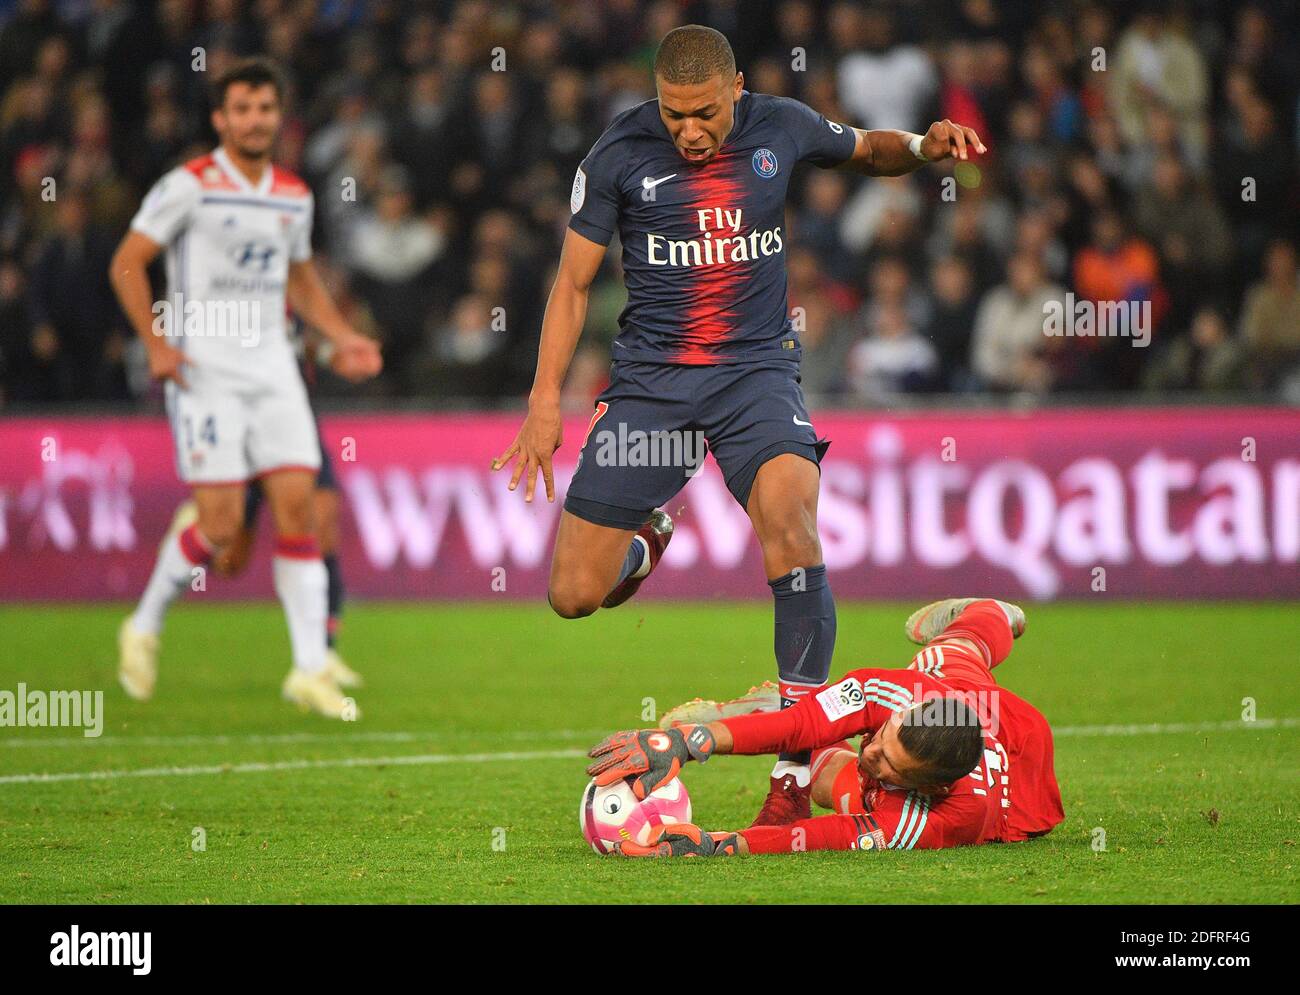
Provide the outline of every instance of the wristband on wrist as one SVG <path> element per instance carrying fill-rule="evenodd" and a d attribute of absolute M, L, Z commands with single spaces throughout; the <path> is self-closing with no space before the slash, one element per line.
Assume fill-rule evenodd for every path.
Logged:
<path fill-rule="evenodd" d="M 917 159 L 923 162 L 930 162 L 929 158 L 921 151 L 921 144 L 924 137 L 920 135 L 913 135 L 909 141 L 908 148 Z"/>
<path fill-rule="evenodd" d="M 715 745 L 714 737 L 706 725 L 701 724 L 694 727 L 685 739 L 687 749 L 691 757 L 696 761 L 702 763 L 707 761 L 711 755 Z"/>

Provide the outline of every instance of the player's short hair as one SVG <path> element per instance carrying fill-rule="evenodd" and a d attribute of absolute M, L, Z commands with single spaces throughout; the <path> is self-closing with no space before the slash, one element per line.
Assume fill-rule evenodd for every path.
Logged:
<path fill-rule="evenodd" d="M 702 25 L 690 24 L 675 28 L 667 33 L 661 41 L 656 54 L 654 66 L 654 76 L 672 84 L 695 84 L 705 82 L 720 75 L 728 82 L 736 75 L 736 65 L 733 51 L 726 37 L 715 29 Z"/>
<path fill-rule="evenodd" d="M 249 57 L 235 62 L 219 75 L 212 86 L 211 96 L 213 108 L 220 108 L 223 104 L 229 88 L 236 83 L 242 83 L 254 88 L 269 85 L 273 87 L 278 101 L 283 103 L 285 96 L 285 78 L 276 63 L 264 57 Z"/>
<path fill-rule="evenodd" d="M 899 742 L 911 757 L 924 767 L 924 772 L 916 775 L 927 783 L 950 784 L 971 773 L 980 762 L 983 750 L 983 732 L 978 713 L 958 697 L 932 697 L 904 713 L 898 733 Z"/>

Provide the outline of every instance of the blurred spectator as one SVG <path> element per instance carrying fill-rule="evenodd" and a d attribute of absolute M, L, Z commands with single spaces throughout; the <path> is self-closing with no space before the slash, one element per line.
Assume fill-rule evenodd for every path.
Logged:
<path fill-rule="evenodd" d="M 930 289 L 935 303 L 925 329 L 925 336 L 935 350 L 939 361 L 941 381 L 950 390 L 969 389 L 971 343 L 975 327 L 979 300 L 971 267 L 959 256 L 948 256 L 935 261 L 930 272 Z"/>
<path fill-rule="evenodd" d="M 1117 302 L 1148 303 L 1152 333 L 1157 332 L 1167 311 L 1168 296 L 1161 282 L 1158 256 L 1150 243 L 1128 232 L 1124 218 L 1114 208 L 1105 208 L 1094 218 L 1091 242 L 1076 254 L 1073 275 L 1074 290 L 1080 297 L 1099 305 L 1107 305 Z M 1075 340 L 1088 355 L 1088 360 L 1072 367 L 1072 386 L 1121 390 L 1135 386 L 1140 364 L 1145 357 L 1144 350 L 1133 348 L 1130 339 L 1100 334 Z M 1079 360 L 1078 354 L 1071 354 L 1071 360 Z"/>
<path fill-rule="evenodd" d="M 1056 371 L 1046 352 L 1063 340 L 1049 338 L 1045 331 L 1048 302 L 1064 300 L 1065 289 L 1047 281 L 1040 260 L 1028 254 L 1019 252 L 1008 263 L 1008 282 L 990 291 L 981 302 L 976 316 L 971 354 L 971 367 L 985 385 L 998 390 L 1043 393 L 1051 389 L 1056 380 Z M 1076 340 L 1065 340 L 1064 348 L 1069 348 Z"/>
<path fill-rule="evenodd" d="M 414 213 L 409 180 L 403 167 L 391 166 L 382 173 L 373 210 L 365 210 L 350 230 L 351 238 L 346 258 L 357 273 L 357 288 L 382 328 L 386 358 L 386 371 L 409 388 L 414 385 L 405 379 L 413 352 L 420 347 L 424 316 L 429 306 L 429 275 L 444 250 L 445 240 L 441 231 L 429 220 Z"/>
<path fill-rule="evenodd" d="M 801 376 L 803 389 L 810 395 L 831 396 L 843 390 L 845 378 L 845 358 L 854 336 L 846 321 L 856 308 L 858 300 L 849 286 L 835 279 L 820 267 L 818 257 L 808 248 L 800 246 L 791 250 L 789 260 L 789 300 L 793 324 L 802 346 Z"/>
<path fill-rule="evenodd" d="M 877 310 L 870 333 L 849 350 L 847 365 L 850 391 L 862 400 L 883 401 L 896 394 L 933 389 L 938 371 L 938 360 L 933 347 L 914 329 L 904 308 L 892 305 Z"/>
<path fill-rule="evenodd" d="M 33 325 L 32 353 L 50 400 L 124 400 L 129 398 L 124 369 L 125 347 L 129 337 L 108 281 L 108 265 L 115 246 L 110 232 L 91 223 L 89 198 L 80 189 L 64 189 L 57 197 L 55 233 L 44 243 L 31 270 L 30 314 Z"/>
<path fill-rule="evenodd" d="M 1257 383 L 1263 386 L 1275 385 L 1292 372 L 1300 359 L 1300 274 L 1297 270 L 1297 254 L 1294 244 L 1278 239 L 1270 245 L 1265 257 L 1264 278 L 1247 291 L 1241 322 L 1241 336 L 1248 350 L 1252 372 Z"/>
<path fill-rule="evenodd" d="M 1206 306 L 1197 312 L 1192 322 L 1190 334 L 1176 338 L 1157 356 L 1143 382 L 1149 388 L 1163 390 L 1197 390 L 1207 392 L 1235 391 L 1245 387 L 1245 356 L 1240 344 L 1231 334 L 1225 318 L 1216 308 Z"/>
<path fill-rule="evenodd" d="M 888 7 L 876 6 L 861 10 L 855 5 L 837 2 L 831 14 L 832 31 L 838 47 L 847 52 L 840 60 L 838 67 L 841 102 L 857 126 L 869 129 L 888 128 L 915 131 L 932 110 L 931 105 L 938 93 L 939 83 L 934 64 L 923 48 L 897 41 L 893 13 Z"/>
<path fill-rule="evenodd" d="M 1222 211 L 1204 188 L 1190 180 L 1183 164 L 1176 156 L 1166 154 L 1157 161 L 1151 183 L 1137 192 L 1134 204 L 1134 220 L 1137 231 L 1158 249 L 1161 270 L 1173 310 L 1169 319 L 1176 327 L 1185 325 L 1198 295 L 1218 293 L 1231 257 L 1231 234 Z"/>
<path fill-rule="evenodd" d="M 506 345 L 505 328 L 500 316 L 493 314 L 495 305 L 485 296 L 471 292 L 454 303 L 447 321 L 433 331 L 435 371 L 431 380 L 426 386 L 434 397 L 460 399 L 498 395 L 503 388 L 500 356 Z"/>
<path fill-rule="evenodd" d="M 1240 285 L 1260 270 L 1265 247 L 1273 235 L 1285 233 L 1294 236 L 1297 224 L 1296 153 L 1279 131 L 1274 110 L 1263 99 L 1247 94 L 1234 113 L 1227 131 L 1216 145 L 1212 168 L 1219 200 L 1233 224 L 1239 264 L 1237 275 Z"/>
<path fill-rule="evenodd" d="M 55 399 L 55 390 L 41 383 L 41 365 L 38 360 L 33 339 L 33 324 L 29 312 L 26 283 L 23 271 L 14 259 L 0 258 L 0 408 L 9 402 L 51 400 Z"/>
<path fill-rule="evenodd" d="M 1153 106 L 1163 106 L 1174 116 L 1181 142 L 1193 154 L 1201 158 L 1207 143 L 1206 113 L 1209 96 L 1209 79 L 1205 60 L 1196 46 L 1164 12 L 1164 4 L 1144 0 L 1132 25 L 1121 34 L 1109 71 L 1111 75 L 1111 97 L 1116 118 L 1127 142 L 1137 147 L 1148 140 L 1147 111 Z"/>

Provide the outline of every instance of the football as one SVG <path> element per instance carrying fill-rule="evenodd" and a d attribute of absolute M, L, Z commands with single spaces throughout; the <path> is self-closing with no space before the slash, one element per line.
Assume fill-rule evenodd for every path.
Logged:
<path fill-rule="evenodd" d="M 583 792 L 579 814 L 582 833 L 588 844 L 599 854 L 611 853 L 615 844 L 629 840 L 643 844 L 648 843 L 655 830 L 664 825 L 691 822 L 691 805 L 687 789 L 679 778 L 675 778 L 640 801 L 636 799 L 629 778 L 600 788 L 592 779 Z"/>

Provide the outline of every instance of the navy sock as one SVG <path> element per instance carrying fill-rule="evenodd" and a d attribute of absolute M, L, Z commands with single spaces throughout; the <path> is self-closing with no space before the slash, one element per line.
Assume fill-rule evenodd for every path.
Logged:
<path fill-rule="evenodd" d="M 332 648 L 335 643 L 336 628 L 342 613 L 344 598 L 344 588 L 338 559 L 335 554 L 330 554 L 323 557 L 323 561 L 327 571 L 328 584 L 327 603 L 328 607 L 327 616 L 327 646 Z"/>
<path fill-rule="evenodd" d="M 614 586 L 616 587 L 640 568 L 647 554 L 645 545 L 635 538 L 631 542 L 617 580 Z"/>
<path fill-rule="evenodd" d="M 780 680 L 784 683 L 819 685 L 828 681 L 836 633 L 835 606 L 827 579 L 825 565 L 821 564 L 796 570 L 768 583 L 774 594 L 775 624 L 774 647 Z M 779 760 L 805 764 L 810 763 L 810 752 L 779 754 Z M 781 703 L 783 709 L 798 703 L 783 696 Z"/>

